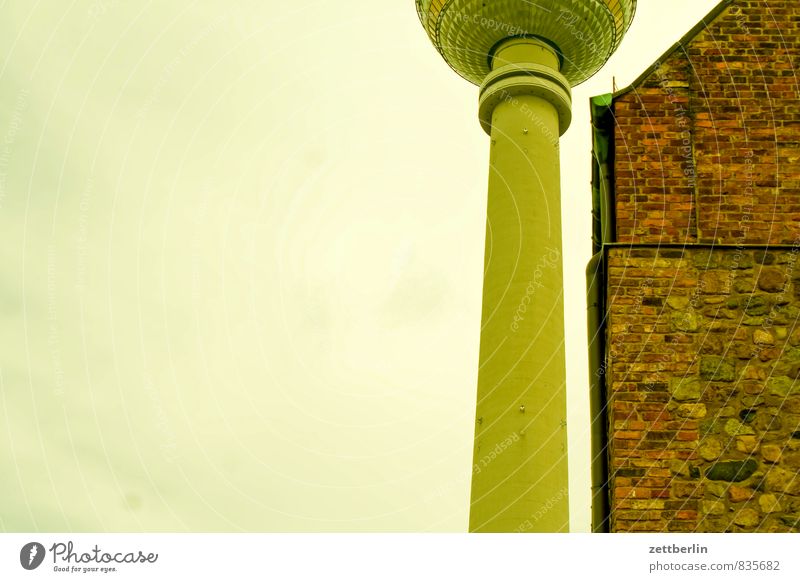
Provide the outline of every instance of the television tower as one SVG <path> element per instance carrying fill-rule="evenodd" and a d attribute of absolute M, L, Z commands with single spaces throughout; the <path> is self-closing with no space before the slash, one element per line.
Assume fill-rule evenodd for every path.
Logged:
<path fill-rule="evenodd" d="M 417 15 L 437 50 L 458 74 L 480 87 L 478 112 L 481 125 L 491 138 L 482 316 L 470 520 L 470 532 L 565 532 L 569 529 L 560 178 L 558 141 L 571 122 L 571 87 L 594 75 L 618 47 L 633 18 L 637 0 L 416 0 Z"/>

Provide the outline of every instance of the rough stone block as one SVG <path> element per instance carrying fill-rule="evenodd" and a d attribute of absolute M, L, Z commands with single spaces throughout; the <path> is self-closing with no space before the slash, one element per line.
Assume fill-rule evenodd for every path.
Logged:
<path fill-rule="evenodd" d="M 758 278 L 758 287 L 763 291 L 774 293 L 782 291 L 785 287 L 787 281 L 786 274 L 782 269 L 776 268 L 763 268 Z"/>
<path fill-rule="evenodd" d="M 757 463 L 754 459 L 750 459 L 743 461 L 726 461 L 718 462 L 711 466 L 706 472 L 707 479 L 731 482 L 740 482 L 745 480 L 751 476 L 757 469 Z"/>
<path fill-rule="evenodd" d="M 782 509 L 780 504 L 776 496 L 772 494 L 764 494 L 759 497 L 758 502 L 762 512 L 767 514 L 772 513 L 780 512 Z"/>
<path fill-rule="evenodd" d="M 703 500 L 701 508 L 703 513 L 707 515 L 723 515 L 727 512 L 727 508 L 724 502 L 720 501 L 708 500 Z"/>
<path fill-rule="evenodd" d="M 737 525 L 748 528 L 757 526 L 762 521 L 759 513 L 753 509 L 745 508 L 736 513 L 734 517 L 733 522 Z"/>
<path fill-rule="evenodd" d="M 670 391 L 674 400 L 681 402 L 696 400 L 700 399 L 703 393 L 704 386 L 697 378 L 690 377 L 686 378 L 670 378 Z"/>
<path fill-rule="evenodd" d="M 734 360 L 727 359 L 716 356 L 705 356 L 700 359 L 700 377 L 706 380 L 715 381 L 732 382 L 736 377 Z"/>

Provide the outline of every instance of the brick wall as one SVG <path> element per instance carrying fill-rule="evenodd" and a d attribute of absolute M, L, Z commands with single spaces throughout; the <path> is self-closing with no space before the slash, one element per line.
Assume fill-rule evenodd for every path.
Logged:
<path fill-rule="evenodd" d="M 800 3 L 786 0 L 734 0 L 698 33 L 665 58 L 629 91 L 615 97 L 614 176 L 616 238 L 621 245 L 607 249 L 606 381 L 609 413 L 611 531 L 800 531 L 800 137 L 800 92 L 793 62 L 800 60 Z M 655 243 L 679 245 L 660 249 L 641 246 Z"/>
<path fill-rule="evenodd" d="M 800 90 L 794 62 L 800 58 L 800 3 L 787 0 L 737 0 L 682 47 L 658 64 L 653 72 L 630 91 L 615 98 L 615 167 L 617 239 L 622 242 L 666 242 L 792 243 L 800 233 Z"/>

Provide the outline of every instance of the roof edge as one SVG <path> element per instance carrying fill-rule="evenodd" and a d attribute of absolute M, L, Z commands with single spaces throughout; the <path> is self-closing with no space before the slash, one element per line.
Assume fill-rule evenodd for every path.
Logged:
<path fill-rule="evenodd" d="M 626 94 L 635 88 L 643 82 L 657 69 L 658 65 L 668 59 L 674 52 L 688 44 L 712 21 L 722 14 L 735 0 L 723 0 L 715 7 L 686 33 L 685 35 L 668 49 L 652 64 L 628 86 L 613 93 L 613 98 Z"/>

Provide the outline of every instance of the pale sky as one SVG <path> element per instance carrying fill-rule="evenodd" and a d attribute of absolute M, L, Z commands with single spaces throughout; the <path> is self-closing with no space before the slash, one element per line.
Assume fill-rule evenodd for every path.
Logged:
<path fill-rule="evenodd" d="M 431 46 L 417 19 L 413 1 L 247 0 L 0 0 L 0 335 L 0 531 L 466 531 L 478 357 L 489 140 L 477 122 L 477 89 L 453 73 Z M 598 75 L 573 91 L 574 123 L 561 142 L 566 300 L 572 531 L 589 531 L 588 375 L 586 349 L 584 269 L 591 251 L 589 97 L 627 85 L 717 4 L 715 0 L 640 0 L 636 20 L 617 54 Z"/>

